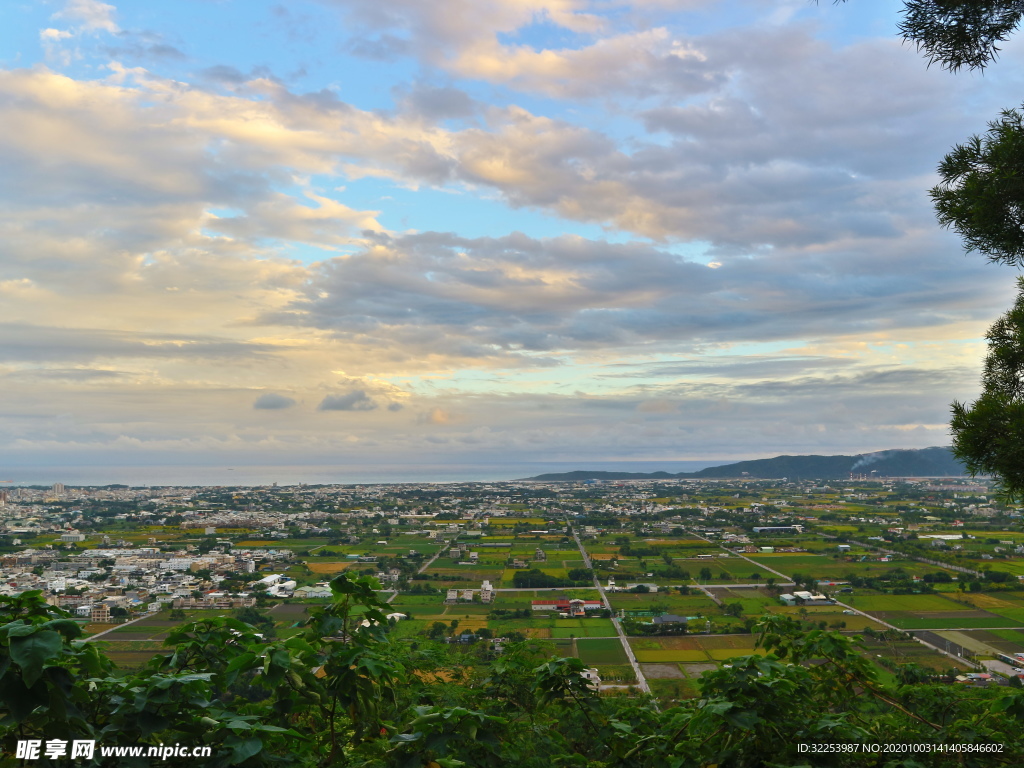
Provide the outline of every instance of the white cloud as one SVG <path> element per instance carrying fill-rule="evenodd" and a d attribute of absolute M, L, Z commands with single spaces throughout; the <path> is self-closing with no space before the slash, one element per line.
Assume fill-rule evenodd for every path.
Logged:
<path fill-rule="evenodd" d="M 65 30 L 60 30 L 52 28 L 47 28 L 40 31 L 40 39 L 45 43 L 59 42 L 61 40 L 67 39 L 73 36 L 73 33 Z"/>
<path fill-rule="evenodd" d="M 969 128 L 963 116 L 947 105 L 948 84 L 893 44 L 868 42 L 834 53 L 799 28 L 747 32 L 756 55 L 739 47 L 741 36 L 725 34 L 706 43 L 709 96 L 684 106 L 649 109 L 643 116 L 650 131 L 670 134 L 669 144 L 638 140 L 629 148 L 594 129 L 512 107 L 486 109 L 486 125 L 447 130 L 424 121 L 422 109 L 391 115 L 360 110 L 325 93 L 297 95 L 275 82 L 260 78 L 239 86 L 232 95 L 213 94 L 137 70 L 115 69 L 117 84 L 77 83 L 49 72 L 7 74 L 0 85 L 26 103 L 9 117 L 23 129 L 7 137 L 18 163 L 22 155 L 50 153 L 53 178 L 26 175 L 28 195 L 60 177 L 65 188 L 90 190 L 97 173 L 132 197 L 180 196 L 219 203 L 226 198 L 254 194 L 246 185 L 265 187 L 246 207 L 245 215 L 212 223 L 216 229 L 236 236 L 276 236 L 344 243 L 344 231 L 380 230 L 376 212 L 355 210 L 319 191 L 307 190 L 302 204 L 270 193 L 267 173 L 293 179 L 299 174 L 375 176 L 411 185 L 465 185 L 496 190 L 510 205 L 537 207 L 566 218 L 595 223 L 657 239 L 709 241 L 723 250 L 714 259 L 764 246 L 806 245 L 863 237 L 888 237 L 932 221 L 926 199 L 918 192 L 928 181 L 912 171 Z"/>
<path fill-rule="evenodd" d="M 54 19 L 65 19 L 76 25 L 78 30 L 91 32 L 102 31 L 112 34 L 116 34 L 121 30 L 113 19 L 116 12 L 115 6 L 95 0 L 67 0 L 63 9 L 52 15 Z"/>
<path fill-rule="evenodd" d="M 630 31 L 613 32 L 609 16 L 618 12 L 620 24 L 634 16 L 643 23 L 645 15 L 654 10 L 670 12 L 703 4 L 698 2 L 594 2 L 587 0 L 439 0 L 428 5 L 412 0 L 389 3 L 386 8 L 366 0 L 324 0 L 347 11 L 347 26 L 357 28 L 349 48 L 375 58 L 413 53 L 425 63 L 461 77 L 510 86 L 517 89 L 555 97 L 584 98 L 626 93 L 634 95 L 668 93 L 676 96 L 706 91 L 714 74 L 706 70 L 704 56 L 691 45 L 676 42 L 665 28 L 647 25 Z M 531 44 L 507 41 L 537 23 L 548 23 L 580 38 L 576 47 L 539 48 Z"/>

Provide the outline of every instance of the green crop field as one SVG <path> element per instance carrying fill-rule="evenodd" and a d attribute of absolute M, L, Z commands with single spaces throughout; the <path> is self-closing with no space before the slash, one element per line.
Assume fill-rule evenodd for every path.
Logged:
<path fill-rule="evenodd" d="M 997 571 L 1009 573 L 1015 575 L 1024 575 L 1024 561 L 1020 560 L 987 560 L 983 561 L 974 561 L 976 567 L 982 564 L 990 566 L 993 571 Z"/>
<path fill-rule="evenodd" d="M 734 655 L 742 655 L 742 651 L 754 649 L 756 638 L 750 635 L 728 635 L 724 636 L 698 636 L 693 638 L 702 649 L 731 649 L 735 651 Z"/>
<path fill-rule="evenodd" d="M 758 655 L 765 655 L 763 650 L 757 653 L 752 649 L 748 650 L 726 649 L 710 649 L 706 651 L 710 658 L 716 661 L 723 661 L 727 659 L 739 656 Z"/>
<path fill-rule="evenodd" d="M 473 603 L 459 603 L 453 605 L 447 606 L 447 614 L 455 618 L 462 616 L 485 616 L 492 610 L 490 606 Z"/>
<path fill-rule="evenodd" d="M 912 576 L 945 571 L 943 568 L 909 560 L 894 560 L 887 563 L 869 559 L 862 562 L 857 558 L 849 560 L 826 555 L 798 554 L 784 554 L 755 554 L 747 556 L 766 566 L 787 574 L 800 573 L 821 580 L 845 580 L 851 576 L 866 578 L 885 578 L 890 574 L 898 570 Z"/>
<path fill-rule="evenodd" d="M 638 661 L 644 663 L 693 663 L 719 661 L 737 656 L 752 655 L 756 638 L 750 635 L 717 635 L 715 636 L 692 636 L 657 638 L 630 638 L 630 644 Z"/>
<path fill-rule="evenodd" d="M 554 566 L 549 562 L 547 563 L 536 563 L 535 566 L 545 574 L 559 578 L 566 579 L 568 578 L 568 573 L 566 568 L 558 566 Z"/>
<path fill-rule="evenodd" d="M 699 561 L 695 564 L 686 561 L 690 567 L 682 566 L 691 572 L 692 577 L 697 579 L 702 583 L 715 585 L 763 583 L 769 578 L 778 578 L 774 573 L 760 566 L 741 560 L 727 560 Z M 699 577 L 700 569 L 706 567 L 712 571 L 712 578 L 708 580 Z M 669 582 L 678 583 L 680 579 L 668 579 Z"/>
<path fill-rule="evenodd" d="M 599 543 L 591 541 L 587 541 L 584 546 L 588 554 L 592 556 L 595 554 L 615 554 L 619 552 L 619 547 L 615 545 L 604 543 Z"/>
<path fill-rule="evenodd" d="M 498 620 L 491 619 L 486 622 L 488 627 L 493 631 L 496 636 L 501 636 L 511 632 L 517 632 L 539 636 L 549 637 L 551 633 L 548 620 L 539 619 L 520 619 Z M 541 632 L 534 630 L 544 630 Z"/>
<path fill-rule="evenodd" d="M 1016 630 L 993 630 L 989 633 L 984 633 L 994 635 L 1000 639 L 1009 642 L 1024 645 L 1024 631 Z M 1024 647 L 1020 650 L 1024 653 Z"/>
<path fill-rule="evenodd" d="M 603 683 L 622 684 L 634 684 L 637 682 L 635 673 L 631 665 L 627 664 L 620 665 L 597 665 L 598 672 L 601 678 Z"/>
<path fill-rule="evenodd" d="M 301 619 L 308 615 L 307 606 L 291 602 L 280 603 L 272 607 L 269 612 L 273 616 L 282 620 L 286 618 Z"/>
<path fill-rule="evenodd" d="M 557 625 L 551 629 L 551 637 L 556 638 L 585 637 L 592 638 L 617 637 L 616 632 L 609 622 L 607 627 L 566 627 Z"/>
<path fill-rule="evenodd" d="M 424 605 L 428 605 L 432 604 L 439 605 L 443 604 L 445 594 L 421 595 L 416 595 L 404 593 L 398 595 L 393 602 L 394 606 L 400 604 L 405 606 Z"/>
<path fill-rule="evenodd" d="M 152 629 L 147 632 L 139 634 L 133 634 L 129 633 L 121 634 L 116 634 L 112 633 L 104 636 L 101 640 L 118 640 L 132 641 L 149 640 L 161 642 L 165 640 L 168 636 L 170 629 Z"/>
<path fill-rule="evenodd" d="M 992 538 L 1017 541 L 1024 540 L 1024 534 L 1020 531 L 987 531 L 970 530 L 962 532 L 968 535 L 972 535 L 978 538 Z M 936 533 L 961 533 L 958 531 L 936 531 Z"/>
<path fill-rule="evenodd" d="M 779 602 L 774 596 L 763 594 L 756 590 L 748 589 L 717 589 L 713 592 L 726 604 L 738 602 L 742 605 L 744 614 L 754 616 L 759 616 L 769 607 L 777 606 Z"/>
<path fill-rule="evenodd" d="M 582 639 L 576 641 L 576 646 L 579 657 L 584 663 L 591 666 L 606 665 L 621 665 L 629 662 L 618 638 L 601 638 L 599 639 Z"/>
<path fill-rule="evenodd" d="M 668 611 L 685 615 L 694 615 L 698 613 L 713 611 L 717 613 L 717 607 L 713 601 L 702 593 L 687 595 L 680 595 L 676 593 L 659 593 L 644 594 L 624 593 L 615 593 L 609 594 L 609 601 L 613 609 L 638 610 L 647 610 L 653 605 L 664 605 Z"/>
<path fill-rule="evenodd" d="M 707 661 L 710 657 L 704 650 L 635 650 L 634 653 L 638 662 L 645 663 L 672 662 L 670 663 L 692 662 L 698 662 Z"/>
<path fill-rule="evenodd" d="M 985 618 L 973 617 L 927 618 L 896 616 L 886 616 L 883 620 L 902 629 L 910 630 L 921 629 L 940 629 L 973 628 L 977 629 L 1001 627 L 1007 625 L 1006 620 L 999 617 Z"/>
<path fill-rule="evenodd" d="M 680 550 L 684 551 L 689 550 L 703 549 L 708 546 L 707 542 L 699 539 L 694 539 L 680 538 L 678 539 L 665 539 L 661 540 L 660 546 L 673 550 Z"/>
<path fill-rule="evenodd" d="M 745 556 L 756 562 L 765 564 L 774 569 L 784 572 L 803 569 L 811 570 L 816 566 L 822 566 L 830 563 L 831 559 L 821 555 L 778 553 L 754 553 Z"/>
<path fill-rule="evenodd" d="M 101 644 L 102 647 L 111 651 L 126 651 L 139 652 L 148 651 L 155 652 L 161 650 L 167 650 L 161 641 L 144 640 L 132 641 L 126 640 L 108 641 L 102 639 L 96 642 Z"/>
<path fill-rule="evenodd" d="M 657 639 L 651 638 L 630 637 L 628 641 L 632 649 L 635 651 L 639 649 L 644 650 L 658 650 L 663 648 Z M 687 638 L 678 638 L 681 640 Z M 696 645 L 691 646 L 696 648 Z"/>
<path fill-rule="evenodd" d="M 163 651 L 142 650 L 130 651 L 122 651 L 120 650 L 110 651 L 107 655 L 120 669 L 136 669 L 143 666 L 157 654 L 169 655 L 171 652 L 170 648 Z"/>
<path fill-rule="evenodd" d="M 696 698 L 700 695 L 696 680 L 684 679 L 665 679 L 663 680 L 648 680 L 652 693 L 661 701 L 667 705 L 679 700 Z"/>
<path fill-rule="evenodd" d="M 971 608 L 938 595 L 921 594 L 919 595 L 858 595 L 845 597 L 844 601 L 861 610 L 870 611 L 885 611 L 938 612 L 972 610 Z"/>
<path fill-rule="evenodd" d="M 393 627 L 389 631 L 389 637 L 397 639 L 410 638 L 422 631 L 428 631 L 433 622 L 431 621 L 417 619 L 401 620 Z"/>
<path fill-rule="evenodd" d="M 989 609 L 989 613 L 994 613 L 1009 620 L 1009 624 L 1018 624 L 1024 627 L 1024 608 L 999 608 L 997 609 Z"/>
<path fill-rule="evenodd" d="M 449 616 L 444 612 L 444 606 L 438 607 L 431 607 L 427 606 L 416 609 L 410 611 L 412 619 L 430 622 L 437 621 L 441 621 L 448 623 L 454 618 L 459 617 Z M 406 612 L 397 609 L 396 612 Z"/>
<path fill-rule="evenodd" d="M 585 567 L 585 562 L 581 559 L 578 558 L 578 550 L 570 554 L 578 559 L 568 559 L 561 560 L 565 568 L 569 569 Z M 563 553 L 569 558 L 570 553 Z"/>
<path fill-rule="evenodd" d="M 807 609 L 809 613 L 808 619 L 815 622 L 826 621 L 830 626 L 836 622 L 840 622 L 844 630 L 861 630 L 865 628 L 880 630 L 885 629 L 884 625 L 878 621 L 859 614 L 847 615 L 836 609 L 820 611 L 816 611 L 812 607 Z M 772 613 L 782 613 L 795 616 L 799 614 L 799 607 L 782 607 L 768 609 Z"/>

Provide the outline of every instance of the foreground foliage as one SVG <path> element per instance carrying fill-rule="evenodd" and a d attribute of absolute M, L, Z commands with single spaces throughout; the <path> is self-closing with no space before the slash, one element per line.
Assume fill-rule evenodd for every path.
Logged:
<path fill-rule="evenodd" d="M 930 191 L 940 225 L 960 234 L 967 252 L 979 252 L 995 263 L 1019 267 L 1024 266 L 1024 113 L 1017 109 L 1005 109 L 983 136 L 976 135 L 951 150 L 939 165 L 940 183 Z M 1024 415 L 1020 389 L 1024 388 L 1024 338 L 1021 333 L 1024 304 L 1021 300 L 989 330 L 989 351 L 983 379 L 984 395 L 969 407 L 954 401 L 951 426 L 954 436 L 954 454 L 964 462 L 970 474 L 992 474 L 1000 483 L 1003 495 L 1009 500 L 1024 499 L 1024 464 L 1021 451 Z M 914 44 L 930 61 L 956 73 L 959 69 L 983 70 L 997 59 L 1000 44 L 1008 40 L 1018 29 L 1024 16 L 1023 0 L 905 0 L 900 30 L 905 40 Z"/>
<path fill-rule="evenodd" d="M 971 474 L 990 474 L 998 477 L 1001 494 L 1009 501 L 1024 500 L 1024 279 L 1018 279 L 1019 293 L 1013 307 L 992 325 L 986 337 L 989 343 L 982 380 L 983 391 L 980 397 L 970 405 L 954 401 L 951 425 L 954 454 L 963 461 Z"/>
<path fill-rule="evenodd" d="M 552 658 L 543 643 L 512 643 L 503 654 L 487 660 L 475 649 L 420 648 L 390 640 L 384 609 L 369 580 L 341 576 L 333 581 L 334 602 L 316 615 L 301 636 L 267 642 L 252 626 L 227 617 L 194 622 L 170 633 L 171 652 L 136 672 L 120 673 L 95 643 L 81 642 L 79 626 L 33 593 L 0 600 L 0 693 L 5 765 L 14 765 L 13 746 L 17 739 L 94 739 L 102 745 L 211 745 L 214 755 L 204 766 L 363 766 L 377 768 L 456 768 L 460 766 L 599 766 L 693 768 L 700 766 L 792 766 L 809 764 L 797 744 L 1002 743 L 1003 753 L 944 753 L 906 759 L 906 755 L 815 754 L 810 763 L 829 766 L 1014 765 L 1024 753 L 1024 692 L 1017 689 L 987 691 L 924 683 L 896 688 L 883 685 L 851 639 L 833 632 L 801 630 L 798 622 L 781 616 L 766 617 L 757 627 L 762 655 L 740 657 L 701 678 L 701 697 L 661 710 L 651 698 L 599 698 L 582 677 L 583 664 L 576 658 Z M 117 758 L 117 765 L 174 764 L 175 759 Z M 78 765 L 104 765 L 99 755 Z"/>

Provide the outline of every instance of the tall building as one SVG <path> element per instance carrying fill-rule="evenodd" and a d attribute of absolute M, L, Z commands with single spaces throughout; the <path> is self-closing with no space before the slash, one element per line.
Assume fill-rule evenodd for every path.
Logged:
<path fill-rule="evenodd" d="M 62 483 L 54 483 L 51 489 L 54 494 L 63 494 L 65 491 L 65 485 Z"/>

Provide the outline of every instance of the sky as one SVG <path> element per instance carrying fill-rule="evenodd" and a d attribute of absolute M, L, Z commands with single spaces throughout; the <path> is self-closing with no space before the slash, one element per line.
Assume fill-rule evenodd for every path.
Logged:
<path fill-rule="evenodd" d="M 956 235 L 938 228 L 928 195 L 944 152 L 978 132 L 1024 94 L 1024 45 L 1014 39 L 985 73 L 947 73 L 898 39 L 899 2 L 776 0 L 230 0 L 11 0 L 0 37 L 0 465 L 393 464 L 734 460 L 803 453 L 831 454 L 948 445 L 949 404 L 978 396 L 985 330 L 1012 302 L 1016 271 L 965 253 Z"/>

